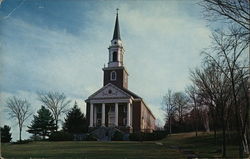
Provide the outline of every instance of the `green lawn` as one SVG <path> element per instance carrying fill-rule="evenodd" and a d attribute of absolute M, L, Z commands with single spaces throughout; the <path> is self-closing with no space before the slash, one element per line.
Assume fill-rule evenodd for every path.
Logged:
<path fill-rule="evenodd" d="M 222 143 L 222 137 L 220 133 L 218 136 L 217 144 L 216 146 L 213 134 L 214 133 L 207 133 L 199 132 L 197 137 L 196 137 L 194 132 L 190 133 L 185 133 L 173 134 L 169 136 L 161 141 L 162 142 L 167 145 L 174 145 L 182 148 L 183 149 L 188 149 L 194 151 L 197 156 L 199 157 L 206 158 L 210 158 L 221 157 L 221 153 L 216 152 L 216 150 L 221 149 L 222 149 L 222 147 L 220 143 Z M 232 143 L 228 143 L 226 148 L 227 154 L 226 156 L 229 158 L 238 158 L 238 148 L 235 144 L 238 142 L 234 142 Z"/>
<path fill-rule="evenodd" d="M 142 142 L 124 141 L 102 142 L 92 141 L 70 142 L 34 142 L 26 144 L 19 145 L 13 144 L 3 144 L 2 153 L 3 157 L 8 158 L 75 158 L 79 158 L 94 159 L 92 158 L 105 159 L 111 158 L 120 159 L 173 159 L 177 158 L 179 159 L 187 157 L 182 151 L 174 147 L 181 147 L 183 151 L 183 149 L 188 149 L 194 151 L 197 156 L 202 157 L 218 157 L 221 155 L 215 152 L 216 149 L 220 148 L 214 144 L 213 138 L 212 134 L 201 134 L 197 137 L 194 136 L 194 133 L 183 133 L 171 135 L 160 141 L 148 141 Z M 230 145 L 228 148 L 228 157 L 236 158 L 238 154 L 236 146 Z"/>
<path fill-rule="evenodd" d="M 26 158 L 30 157 L 35 158 L 83 158 L 90 159 L 94 158 L 103 159 L 113 158 L 118 159 L 123 159 L 127 158 L 128 159 L 148 158 L 149 159 L 153 158 L 157 159 L 170 158 L 168 159 L 177 158 L 181 158 L 185 157 L 176 150 L 171 150 L 166 148 L 166 146 L 157 145 L 155 142 L 111 142 L 103 142 L 90 141 L 86 142 L 36 142 L 20 145 L 3 144 L 3 156 L 7 158 Z"/>

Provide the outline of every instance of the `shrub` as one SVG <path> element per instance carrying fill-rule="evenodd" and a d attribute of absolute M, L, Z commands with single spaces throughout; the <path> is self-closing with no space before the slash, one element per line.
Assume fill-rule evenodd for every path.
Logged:
<path fill-rule="evenodd" d="M 87 134 L 86 139 L 86 141 L 97 141 L 97 138 L 92 134 Z"/>
<path fill-rule="evenodd" d="M 142 133 L 131 133 L 129 136 L 129 140 L 134 141 L 142 141 Z"/>
<path fill-rule="evenodd" d="M 72 140 L 77 141 L 86 141 L 87 135 L 89 134 L 84 133 L 82 134 L 73 134 L 74 139 Z"/>
<path fill-rule="evenodd" d="M 165 138 L 167 134 L 165 131 L 155 131 L 152 133 L 145 133 L 141 132 L 137 133 L 131 133 L 129 137 L 130 140 L 133 141 L 150 141 L 159 140 Z"/>
<path fill-rule="evenodd" d="M 30 140 L 35 141 L 41 141 L 42 139 L 42 137 L 37 135 L 32 135 L 30 138 Z"/>
<path fill-rule="evenodd" d="M 11 133 L 10 132 L 11 128 L 9 126 L 5 125 L 4 125 L 3 129 L 2 127 L 0 127 L 1 131 L 1 142 L 6 143 L 10 142 L 12 138 L 11 137 Z"/>
<path fill-rule="evenodd" d="M 23 140 L 14 142 L 11 143 L 13 144 L 26 144 L 32 142 L 32 140 L 28 139 L 27 140 Z"/>
<path fill-rule="evenodd" d="M 59 132 L 55 132 L 51 133 L 50 137 L 49 135 L 49 140 L 52 141 L 72 141 L 73 139 L 73 135 L 69 133 L 61 131 L 57 131 Z"/>
<path fill-rule="evenodd" d="M 124 137 L 123 133 L 122 133 L 119 131 L 115 131 L 115 132 L 111 139 L 113 141 L 122 141 L 123 139 L 123 135 Z"/>
<path fill-rule="evenodd" d="M 154 131 L 155 137 L 156 135 L 157 140 L 160 140 L 166 137 L 168 133 L 165 131 Z"/>

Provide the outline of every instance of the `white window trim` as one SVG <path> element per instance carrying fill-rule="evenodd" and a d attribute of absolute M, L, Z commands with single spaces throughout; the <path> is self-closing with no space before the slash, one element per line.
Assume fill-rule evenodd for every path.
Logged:
<path fill-rule="evenodd" d="M 115 81 L 117 77 L 117 75 L 115 71 L 112 71 L 110 74 L 110 79 L 111 81 Z M 112 78 L 112 74 L 114 73 L 116 75 L 114 77 L 116 78 Z"/>

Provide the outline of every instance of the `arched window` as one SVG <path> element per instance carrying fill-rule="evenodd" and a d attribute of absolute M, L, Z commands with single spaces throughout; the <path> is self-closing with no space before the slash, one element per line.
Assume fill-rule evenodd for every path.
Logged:
<path fill-rule="evenodd" d="M 117 52 L 113 52 L 113 57 L 112 61 L 115 62 L 119 61 L 118 60 L 118 57 Z"/>
<path fill-rule="evenodd" d="M 110 77 L 111 81 L 117 80 L 116 79 L 116 72 L 114 71 L 112 71 L 110 75 Z"/>

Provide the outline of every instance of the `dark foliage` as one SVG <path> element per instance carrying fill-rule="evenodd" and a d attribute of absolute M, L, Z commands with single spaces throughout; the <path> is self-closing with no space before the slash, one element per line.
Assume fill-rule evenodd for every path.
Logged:
<path fill-rule="evenodd" d="M 92 134 L 87 134 L 86 139 L 86 141 L 97 141 L 97 138 Z"/>
<path fill-rule="evenodd" d="M 27 140 L 23 140 L 15 142 L 12 142 L 12 144 L 27 144 L 32 142 L 32 140 L 28 139 Z"/>
<path fill-rule="evenodd" d="M 5 125 L 4 125 L 3 129 L 1 126 L 1 142 L 6 143 L 10 142 L 12 138 L 11 137 L 11 133 L 10 132 L 11 128 L 9 126 Z"/>
<path fill-rule="evenodd" d="M 167 133 L 166 131 L 155 131 L 152 133 L 145 133 L 141 132 L 137 133 L 131 133 L 129 137 L 130 140 L 133 141 L 149 141 L 160 140 L 166 137 Z"/>
<path fill-rule="evenodd" d="M 123 139 L 124 134 L 122 132 L 118 131 L 116 131 L 112 137 L 111 140 L 114 141 L 122 141 Z"/>
<path fill-rule="evenodd" d="M 203 111 L 198 109 L 196 114 L 194 110 L 189 111 L 191 112 L 186 112 L 185 116 L 184 114 L 183 117 L 183 121 L 181 124 L 176 118 L 172 117 L 171 119 L 172 125 L 171 124 L 171 129 L 172 133 L 188 132 L 195 131 L 195 124 L 193 124 L 197 121 L 194 121 L 198 119 L 197 124 L 196 122 L 197 130 L 200 131 L 205 131 L 204 124 L 203 125 L 204 120 L 201 115 L 202 115 Z M 169 132 L 169 125 L 167 120 L 164 127 L 165 130 Z M 218 123 L 219 125 L 219 122 Z"/>
<path fill-rule="evenodd" d="M 59 131 L 51 133 L 50 137 L 49 135 L 49 140 L 52 141 L 73 141 L 74 136 L 71 134 L 67 132 Z"/>
<path fill-rule="evenodd" d="M 88 127 L 86 119 L 84 115 L 81 111 L 79 107 L 78 108 L 76 101 L 75 104 L 73 108 L 69 111 L 65 119 L 65 122 L 63 128 L 64 131 L 73 134 L 86 133 L 88 131 Z"/>
<path fill-rule="evenodd" d="M 50 111 L 43 106 L 42 106 L 40 110 L 38 110 L 37 114 L 39 115 L 34 115 L 34 118 L 32 122 L 31 126 L 28 126 L 29 130 L 27 130 L 28 132 L 33 134 L 34 136 L 43 137 L 41 138 L 45 139 L 45 137 L 50 135 L 52 132 L 56 130 L 56 128 L 53 117 Z"/>

